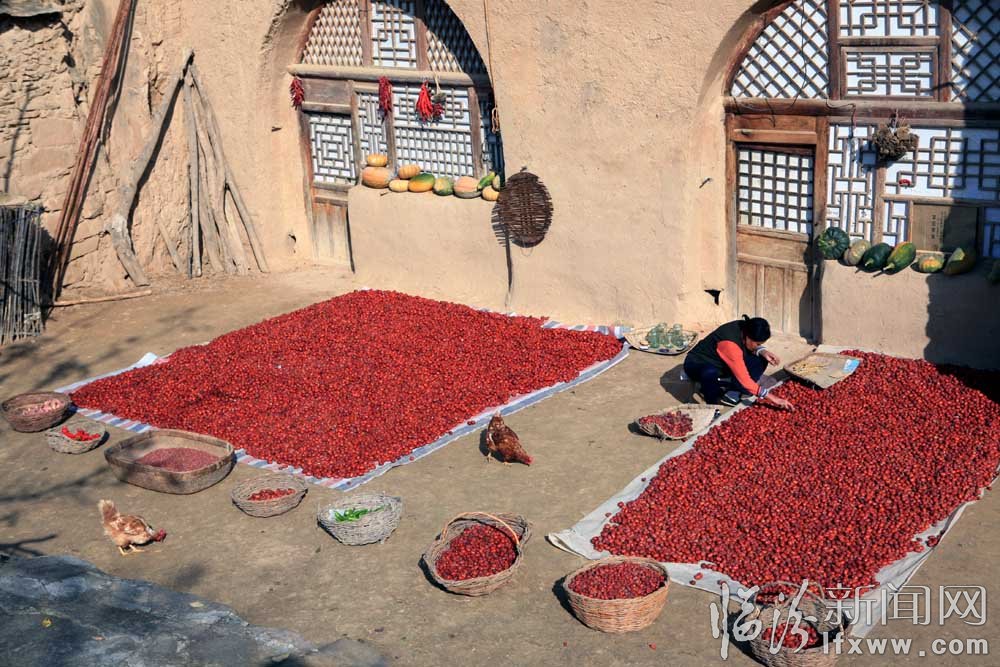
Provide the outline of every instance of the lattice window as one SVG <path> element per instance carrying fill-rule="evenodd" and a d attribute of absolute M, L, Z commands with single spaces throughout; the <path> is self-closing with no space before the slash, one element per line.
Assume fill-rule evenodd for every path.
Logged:
<path fill-rule="evenodd" d="M 393 85 L 395 138 L 397 158 L 400 163 L 417 163 L 427 171 L 439 176 L 456 177 L 478 173 L 473 158 L 471 134 L 471 119 L 468 90 L 458 88 L 442 88 L 447 94 L 442 120 L 426 123 L 422 122 L 414 107 L 419 94 L 419 86 Z"/>
<path fill-rule="evenodd" d="M 357 174 L 353 150 L 353 134 L 350 116 L 318 113 L 308 114 L 313 166 L 314 181 L 318 183 L 333 184 L 352 184 L 356 182 Z"/>
<path fill-rule="evenodd" d="M 843 228 L 854 238 L 873 239 L 873 222 L 875 178 L 877 157 L 874 149 L 869 145 L 869 139 L 875 128 L 868 126 L 860 126 L 853 128 L 849 125 L 831 124 L 829 132 L 827 214 L 827 225 Z"/>
<path fill-rule="evenodd" d="M 811 234 L 813 214 L 813 157 L 808 155 L 741 147 L 738 153 L 737 211 L 739 223 L 771 229 Z"/>
<path fill-rule="evenodd" d="M 845 51 L 846 96 L 879 96 L 933 97 L 934 93 L 935 51 L 930 49 L 921 51 L 898 51 L 865 49 Z"/>
<path fill-rule="evenodd" d="M 916 151 L 887 166 L 885 192 L 890 195 L 897 194 L 927 197 L 947 197 L 959 199 L 1000 201 L 1000 128 L 918 128 L 910 129 L 919 136 L 919 145 Z M 901 180 L 909 181 L 910 185 L 900 185 Z"/>
<path fill-rule="evenodd" d="M 362 154 L 367 155 L 375 153 L 384 154 L 389 154 L 386 124 L 383 120 L 378 104 L 378 93 L 358 93 L 358 112 L 360 131 L 360 143 Z"/>
<path fill-rule="evenodd" d="M 954 0 L 952 15 L 952 63 L 953 101 L 1000 102 L 1000 3 L 995 0 Z"/>
<path fill-rule="evenodd" d="M 983 241 L 983 252 L 984 256 L 1000 259 L 1000 208 L 988 208 L 984 210 Z"/>
<path fill-rule="evenodd" d="M 827 45 L 826 5 L 824 0 L 796 0 L 777 16 L 758 37 L 750 48 L 733 82 L 731 93 L 734 97 L 813 98 L 824 98 L 828 96 L 829 85 Z"/>
<path fill-rule="evenodd" d="M 428 60 L 430 69 L 438 71 L 464 72 L 471 74 L 485 73 L 486 69 L 472 41 L 461 22 L 443 0 L 424 0 L 424 19 L 427 30 Z"/>
<path fill-rule="evenodd" d="M 372 0 L 371 7 L 372 58 L 374 66 L 413 68 L 417 68 L 417 37 L 414 16 L 416 9 L 415 0 Z"/>
<path fill-rule="evenodd" d="M 886 200 L 884 204 L 884 217 L 882 241 L 892 246 L 910 239 L 909 221 L 910 217 L 910 201 L 894 201 Z"/>
<path fill-rule="evenodd" d="M 938 4 L 936 0 L 840 0 L 840 35 L 844 37 L 930 37 L 938 34 Z"/>
<path fill-rule="evenodd" d="M 357 0 L 333 0 L 322 8 L 313 26 L 303 52 L 302 62 L 307 64 L 331 66 L 359 66 L 363 65 L 361 13 Z"/>

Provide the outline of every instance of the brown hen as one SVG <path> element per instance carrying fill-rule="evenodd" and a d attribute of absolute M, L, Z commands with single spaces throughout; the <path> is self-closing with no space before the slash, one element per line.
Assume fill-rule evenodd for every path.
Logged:
<path fill-rule="evenodd" d="M 516 462 L 530 465 L 534 459 L 524 450 L 516 433 L 504 423 L 501 415 L 498 411 L 490 420 L 486 433 L 486 441 L 488 450 L 487 461 L 489 463 L 491 454 L 508 465 L 512 462 Z"/>
<path fill-rule="evenodd" d="M 142 552 L 137 546 L 147 544 L 153 541 L 161 541 L 167 536 L 164 530 L 155 531 L 142 517 L 135 515 L 122 515 L 117 509 L 114 503 L 109 500 L 99 500 L 98 507 L 102 516 L 102 522 L 105 534 L 117 545 L 121 554 L 126 555 L 133 552 Z"/>

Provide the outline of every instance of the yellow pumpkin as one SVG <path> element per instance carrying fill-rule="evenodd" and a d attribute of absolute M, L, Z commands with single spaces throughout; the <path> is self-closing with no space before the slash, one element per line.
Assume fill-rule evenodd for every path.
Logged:
<path fill-rule="evenodd" d="M 421 173 L 422 171 L 421 166 L 414 164 L 406 165 L 399 168 L 397 175 L 397 178 L 407 180 Z"/>
<path fill-rule="evenodd" d="M 377 167 L 385 167 L 388 163 L 388 157 L 383 154 L 371 154 L 366 157 L 366 162 L 368 166 Z"/>
<path fill-rule="evenodd" d="M 384 167 L 376 166 L 367 166 L 362 171 L 362 184 L 370 188 L 383 189 L 387 187 L 392 179 L 392 175 L 390 170 Z"/>
<path fill-rule="evenodd" d="M 408 191 L 409 184 L 408 181 L 400 179 L 394 179 L 389 182 L 388 186 L 391 191 L 396 192 L 404 192 Z"/>
<path fill-rule="evenodd" d="M 483 188 L 482 193 L 482 198 L 487 201 L 494 202 L 498 200 L 499 196 L 499 192 L 490 185 Z"/>

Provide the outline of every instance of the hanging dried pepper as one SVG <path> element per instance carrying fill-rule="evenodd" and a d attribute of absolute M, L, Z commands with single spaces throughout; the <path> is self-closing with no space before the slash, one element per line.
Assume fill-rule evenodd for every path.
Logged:
<path fill-rule="evenodd" d="M 384 115 L 391 115 L 393 108 L 393 100 L 391 83 L 387 77 L 380 77 L 379 82 L 379 108 Z"/>
<path fill-rule="evenodd" d="M 301 107 L 304 101 L 305 93 L 301 79 L 294 77 L 290 85 L 290 90 L 292 106 L 297 109 Z"/>
<path fill-rule="evenodd" d="M 442 104 L 437 102 L 432 101 L 426 80 L 421 87 L 416 104 L 416 110 L 420 117 L 425 122 L 440 119 L 443 114 L 444 108 Z"/>

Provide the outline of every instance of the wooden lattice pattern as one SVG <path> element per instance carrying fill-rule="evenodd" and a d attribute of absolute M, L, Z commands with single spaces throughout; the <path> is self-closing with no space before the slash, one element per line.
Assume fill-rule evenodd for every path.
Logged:
<path fill-rule="evenodd" d="M 846 96 L 867 96 L 934 97 L 935 50 L 931 49 L 924 51 L 911 51 L 903 52 L 887 50 L 847 50 L 845 54 Z"/>
<path fill-rule="evenodd" d="M 473 157 L 468 89 L 441 87 L 447 96 L 444 105 L 444 112 L 440 120 L 429 122 L 422 121 L 415 108 L 420 88 L 416 85 L 393 85 L 395 139 L 397 158 L 400 164 L 417 163 L 425 170 L 440 176 L 458 177 L 478 173 Z"/>
<path fill-rule="evenodd" d="M 840 0 L 840 36 L 847 37 L 930 37 L 938 34 L 938 0 Z"/>
<path fill-rule="evenodd" d="M 1000 102 L 1000 3 L 996 0 L 954 0 L 952 35 L 952 88 L 954 101 Z"/>
<path fill-rule="evenodd" d="M 398 67 L 415 69 L 417 65 L 417 44 L 416 25 L 414 17 L 416 9 L 415 0 L 372 0 L 371 7 L 372 60 L 376 67 Z"/>
<path fill-rule="evenodd" d="M 478 74 L 485 73 L 486 69 L 476 48 L 461 22 L 443 0 L 424 0 L 424 19 L 427 30 L 428 62 L 431 69 L 436 71 L 463 72 L 470 74 Z"/>
<path fill-rule="evenodd" d="M 308 113 L 313 165 L 314 182 L 325 184 L 352 184 L 356 181 L 357 173 L 353 149 L 353 134 L 350 116 L 322 113 Z"/>
<path fill-rule="evenodd" d="M 910 216 L 910 202 L 885 200 L 884 205 L 884 216 L 882 241 L 891 245 L 895 245 L 902 242 L 910 240 L 909 222 Z"/>
<path fill-rule="evenodd" d="M 366 156 L 373 153 L 388 154 L 388 139 L 386 125 L 379 107 L 379 98 L 377 93 L 358 92 L 358 112 L 360 135 L 360 145 L 362 153 Z"/>
<path fill-rule="evenodd" d="M 742 224 L 777 230 L 811 234 L 813 215 L 813 180 L 814 158 L 809 155 L 751 148 L 740 148 L 738 155 L 737 202 L 738 223 Z"/>
<path fill-rule="evenodd" d="M 875 180 L 877 156 L 869 141 L 876 127 L 860 125 L 852 128 L 850 124 L 831 124 L 829 131 L 828 184 L 826 215 L 827 225 L 839 227 L 846 230 L 851 237 L 872 240 Z"/>
<path fill-rule="evenodd" d="M 322 7 L 309 35 L 303 54 L 302 62 L 306 64 L 332 66 L 361 66 L 363 62 L 363 46 L 360 8 L 357 0 L 333 0 Z"/>
<path fill-rule="evenodd" d="M 919 147 L 899 160 L 891 163 L 886 167 L 885 190 L 887 195 L 907 195 L 925 197 L 962 199 L 982 201 L 1000 201 L 1000 128 L 945 128 L 915 127 L 910 130 L 919 137 Z M 901 180 L 907 181 L 911 185 L 900 185 Z"/>
<path fill-rule="evenodd" d="M 983 245 L 982 249 L 984 256 L 1000 259 L 1000 208 L 988 208 L 984 210 L 983 241 Z"/>
<path fill-rule="evenodd" d="M 523 170 L 508 179 L 494 208 L 493 215 L 494 226 L 503 230 L 513 244 L 527 248 L 533 247 L 542 242 L 552 222 L 553 208 L 550 193 L 537 176 L 529 172 Z"/>

